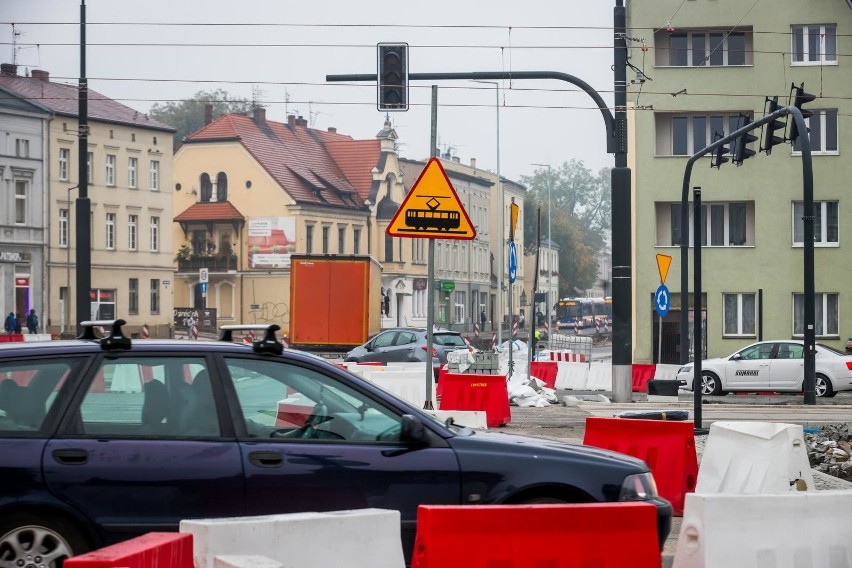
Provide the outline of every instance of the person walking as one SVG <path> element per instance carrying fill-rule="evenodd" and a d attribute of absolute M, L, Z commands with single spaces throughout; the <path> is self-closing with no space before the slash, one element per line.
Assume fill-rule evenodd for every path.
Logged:
<path fill-rule="evenodd" d="M 11 311 L 4 321 L 4 329 L 6 333 L 11 334 L 15 333 L 16 321 L 15 314 Z"/>
<path fill-rule="evenodd" d="M 27 324 L 28 330 L 30 334 L 37 334 L 39 327 L 39 320 L 37 315 L 35 309 L 31 309 L 29 314 L 27 318 Z"/>
<path fill-rule="evenodd" d="M 487 319 L 486 311 L 484 309 L 481 311 L 480 318 L 481 326 L 480 328 L 482 332 L 484 332 Z"/>

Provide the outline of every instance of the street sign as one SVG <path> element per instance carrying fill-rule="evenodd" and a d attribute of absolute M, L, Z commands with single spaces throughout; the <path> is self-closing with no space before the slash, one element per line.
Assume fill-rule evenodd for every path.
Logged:
<path fill-rule="evenodd" d="M 395 237 L 452 239 L 470 240 L 476 237 L 476 232 L 439 159 L 433 157 L 428 162 L 391 221 L 386 230 L 387 235 Z"/>
<path fill-rule="evenodd" d="M 658 266 L 658 270 L 660 275 L 661 284 L 665 284 L 666 279 L 668 271 L 672 261 L 672 257 L 668 255 L 660 254 L 656 254 L 656 258 Z"/>
<path fill-rule="evenodd" d="M 202 282 L 200 283 L 201 291 L 204 294 L 206 294 L 207 290 L 208 283 L 206 282 Z"/>
<path fill-rule="evenodd" d="M 661 284 L 656 291 L 654 298 L 655 308 L 660 317 L 665 317 L 669 311 L 670 307 L 670 294 L 668 288 L 663 284 Z"/>
<path fill-rule="evenodd" d="M 199 279 L 200 283 L 206 284 L 208 282 L 209 272 L 207 268 L 203 268 L 199 269 Z"/>
<path fill-rule="evenodd" d="M 509 275 L 510 283 L 514 283 L 516 279 L 517 273 L 517 249 L 515 241 L 510 241 L 509 246 Z"/>

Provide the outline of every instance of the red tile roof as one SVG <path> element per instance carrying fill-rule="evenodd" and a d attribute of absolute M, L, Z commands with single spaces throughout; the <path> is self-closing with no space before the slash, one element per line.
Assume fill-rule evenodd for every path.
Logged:
<path fill-rule="evenodd" d="M 369 195 L 372 182 L 371 170 L 379 163 L 380 140 L 354 140 L 349 136 L 336 133 L 311 129 L 303 124 L 286 124 L 267 120 L 259 123 L 253 117 L 228 113 L 186 138 L 184 144 L 205 143 L 226 140 L 238 140 L 254 158 L 296 202 L 304 204 L 319 204 L 350 209 L 363 209 L 363 202 Z"/>
<path fill-rule="evenodd" d="M 244 221 L 244 217 L 240 213 L 231 203 L 227 202 L 212 202 L 196 203 L 191 206 L 174 218 L 174 222 L 211 222 Z"/>
<path fill-rule="evenodd" d="M 0 86 L 59 115 L 78 117 L 78 86 L 52 82 L 37 78 L 4 74 L 0 76 Z M 90 120 L 110 122 L 173 132 L 175 129 L 148 116 L 89 89 L 88 94 L 88 116 Z"/>

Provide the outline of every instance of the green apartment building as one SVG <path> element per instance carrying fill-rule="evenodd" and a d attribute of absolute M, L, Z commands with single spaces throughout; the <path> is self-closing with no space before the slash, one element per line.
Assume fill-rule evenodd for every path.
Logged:
<path fill-rule="evenodd" d="M 818 97 L 803 108 L 814 111 L 808 122 L 813 159 L 816 341 L 842 350 L 852 332 L 852 237 L 842 230 L 852 226 L 852 161 L 843 152 L 852 152 L 852 3 L 847 0 L 776 0 L 759 2 L 735 0 L 627 0 L 629 61 L 635 67 L 628 71 L 630 163 L 633 172 L 634 256 L 634 362 L 679 363 L 682 343 L 692 351 L 691 340 L 681 342 L 678 319 L 685 303 L 681 293 L 681 233 L 689 235 L 689 307 L 693 305 L 693 208 L 690 203 L 690 227 L 680 227 L 682 185 L 688 157 L 712 143 L 715 131 L 732 132 L 743 114 L 750 120 L 763 116 L 766 98 L 777 96 L 781 105 L 787 105 L 792 83 L 805 85 L 805 91 Z M 755 153 L 738 167 L 730 161 L 712 169 L 709 155 L 695 162 L 689 187 L 701 187 L 702 263 L 702 299 L 705 336 L 704 355 L 710 357 L 723 356 L 760 339 L 802 338 L 804 325 L 803 184 L 801 151 L 788 143 L 775 147 L 769 157 L 760 151 L 762 139 L 750 144 Z M 671 309 L 661 324 L 653 306 L 653 295 L 660 283 L 656 254 L 670 255 L 673 259 L 666 283 L 671 293 Z"/>

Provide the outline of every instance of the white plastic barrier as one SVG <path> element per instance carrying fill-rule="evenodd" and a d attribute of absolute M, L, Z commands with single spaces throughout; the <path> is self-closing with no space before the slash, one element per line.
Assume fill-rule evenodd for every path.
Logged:
<path fill-rule="evenodd" d="M 586 385 L 586 390 L 596 390 L 613 391 L 612 378 L 612 363 L 593 362 L 589 366 L 588 375 Z"/>
<path fill-rule="evenodd" d="M 379 509 L 363 509 L 322 513 L 304 513 L 234 518 L 185 520 L 180 522 L 180 532 L 192 534 L 194 564 L 196 568 L 214 568 L 215 556 L 252 554 L 264 556 L 292 567 L 331 568 L 401 568 L 405 566 L 400 535 L 400 515 L 398 511 Z"/>
<path fill-rule="evenodd" d="M 664 364 L 658 364 L 655 366 L 654 377 L 655 380 L 674 380 L 681 366 L 680 365 Z"/>
<path fill-rule="evenodd" d="M 808 457 L 801 425 L 763 422 L 714 422 L 711 426 L 702 459 L 695 491 L 699 493 L 781 493 L 814 489 L 814 480 Z"/>
<path fill-rule="evenodd" d="M 673 568 L 839 568 L 852 566 L 852 524 L 849 519 L 852 508 L 852 492 L 840 490 L 797 493 L 757 495 L 731 494 L 686 494 L 684 514 L 673 564 Z"/>
<path fill-rule="evenodd" d="M 23 336 L 23 341 L 25 342 L 48 341 L 52 340 L 51 334 L 34 334 L 24 333 Z"/>
<path fill-rule="evenodd" d="M 483 411 L 440 410 L 428 410 L 428 412 L 440 420 L 445 422 L 449 417 L 453 418 L 454 423 L 458 425 L 474 429 L 487 429 L 487 413 Z"/>
<path fill-rule="evenodd" d="M 362 372 L 362 377 L 394 395 L 418 407 L 422 407 L 424 402 L 426 390 L 426 379 L 425 372 L 405 371 L 396 371 L 392 368 L 382 372 Z M 433 388 L 431 400 L 436 400 L 435 390 L 436 386 L 433 380 L 432 388 Z"/>
<path fill-rule="evenodd" d="M 587 363 L 579 363 L 557 362 L 557 374 L 555 382 L 555 389 L 561 389 L 582 390 L 586 388 L 588 378 L 589 366 Z"/>
<path fill-rule="evenodd" d="M 213 568 L 285 568 L 284 564 L 264 556 L 252 555 L 219 555 L 214 558 Z"/>

